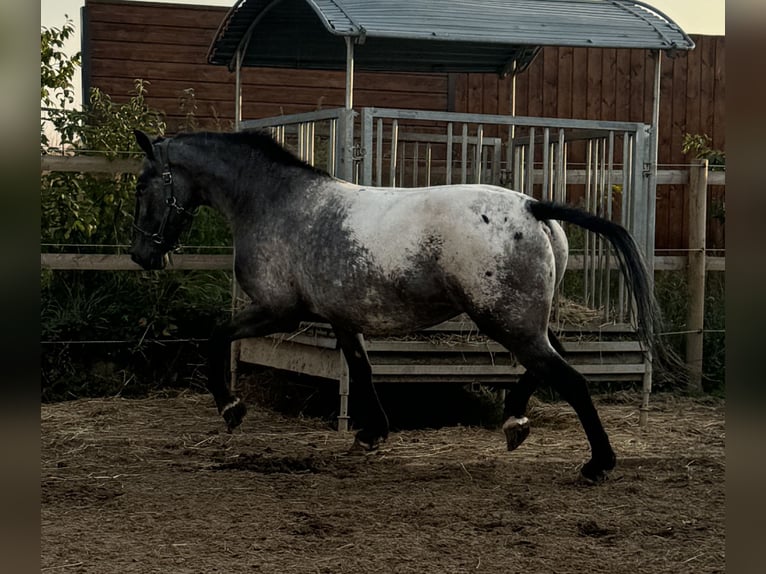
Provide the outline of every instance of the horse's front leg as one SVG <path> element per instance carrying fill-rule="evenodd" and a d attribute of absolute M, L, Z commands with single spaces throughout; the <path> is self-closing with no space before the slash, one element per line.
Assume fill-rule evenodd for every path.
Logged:
<path fill-rule="evenodd" d="M 240 312 L 229 321 L 218 326 L 210 337 L 208 359 L 208 378 L 207 387 L 214 399 L 219 412 L 226 422 L 229 431 L 239 426 L 246 413 L 246 405 L 232 393 L 231 370 L 231 343 L 239 339 L 264 336 L 278 332 L 288 332 L 296 329 L 299 323 L 298 319 L 288 316 L 275 317 L 272 313 L 265 312 L 262 308 L 253 305 Z"/>
<path fill-rule="evenodd" d="M 353 385 L 352 398 L 352 411 L 357 424 L 362 427 L 357 431 L 352 449 L 373 450 L 388 436 L 389 428 L 389 423 L 378 397 L 372 381 L 372 369 L 366 352 L 361 334 L 354 333 L 340 329 L 333 324 L 333 328 L 348 365 L 350 378 Z"/>

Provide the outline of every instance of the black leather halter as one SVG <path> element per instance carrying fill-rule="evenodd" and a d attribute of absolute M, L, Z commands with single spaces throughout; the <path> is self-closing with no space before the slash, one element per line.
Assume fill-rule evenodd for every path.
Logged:
<path fill-rule="evenodd" d="M 170 141 L 164 147 L 160 145 L 155 146 L 154 149 L 159 158 L 159 162 L 162 167 L 163 194 L 165 199 L 166 209 L 158 230 L 155 232 L 148 231 L 140 227 L 135 221 L 136 217 L 134 215 L 133 227 L 136 231 L 149 238 L 157 245 L 166 244 L 164 235 L 166 226 L 173 211 L 180 215 L 185 215 L 190 218 L 197 214 L 192 210 L 190 210 L 178 204 L 177 199 L 174 192 L 169 150 L 170 146 Z M 168 246 L 172 249 L 176 248 L 178 244 Z M 161 160 L 164 150 L 165 160 Z M 138 215 L 138 206 L 136 212 L 136 216 Z"/>

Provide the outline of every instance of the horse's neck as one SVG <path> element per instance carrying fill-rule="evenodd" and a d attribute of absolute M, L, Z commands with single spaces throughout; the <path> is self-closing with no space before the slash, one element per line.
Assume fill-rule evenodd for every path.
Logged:
<path fill-rule="evenodd" d="M 207 148 L 201 146 L 189 153 L 186 159 L 187 167 L 194 181 L 199 203 L 222 213 L 233 226 L 238 216 L 245 211 L 252 212 L 251 205 L 259 200 L 260 193 L 274 184 L 273 179 L 264 163 L 254 158 L 248 151 L 232 144 L 232 147 L 222 146 L 213 153 Z"/>

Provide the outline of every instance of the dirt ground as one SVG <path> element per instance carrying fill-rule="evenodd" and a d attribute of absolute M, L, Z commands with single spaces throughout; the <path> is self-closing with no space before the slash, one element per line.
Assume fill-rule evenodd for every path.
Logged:
<path fill-rule="evenodd" d="M 353 435 L 333 431 L 325 420 L 290 417 L 253 407 L 240 430 L 227 434 L 208 396 L 187 394 L 175 398 L 82 400 L 41 406 L 41 570 L 59 573 L 437 573 L 712 573 L 725 571 L 724 403 L 655 395 L 648 432 L 638 428 L 638 399 L 596 401 L 619 458 L 608 482 L 593 487 L 577 478 L 589 451 L 575 415 L 564 405 L 536 402 L 531 410 L 532 434 L 519 450 L 508 454 L 501 431 L 463 426 L 393 433 L 380 451 L 365 455 L 347 454 Z"/>

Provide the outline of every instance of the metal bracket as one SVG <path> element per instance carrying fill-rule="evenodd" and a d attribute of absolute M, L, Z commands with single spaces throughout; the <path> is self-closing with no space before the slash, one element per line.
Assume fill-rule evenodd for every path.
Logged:
<path fill-rule="evenodd" d="M 367 154 L 367 150 L 359 144 L 354 144 L 351 149 L 351 154 L 352 160 L 356 161 L 363 160 Z"/>

